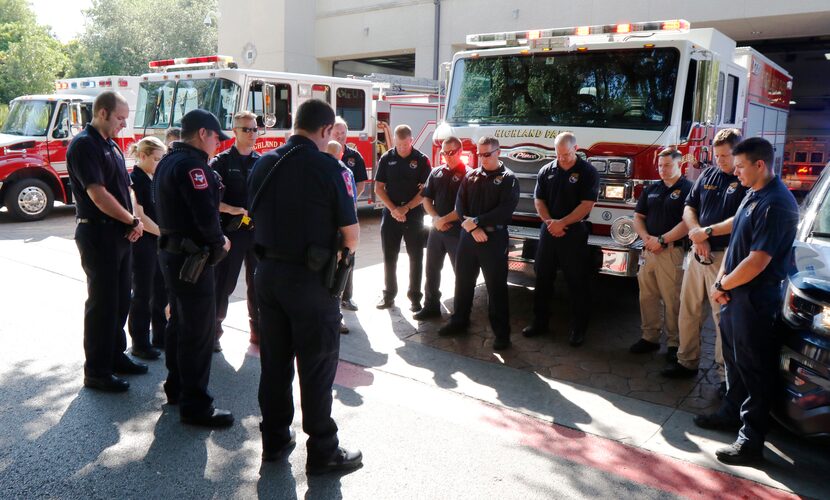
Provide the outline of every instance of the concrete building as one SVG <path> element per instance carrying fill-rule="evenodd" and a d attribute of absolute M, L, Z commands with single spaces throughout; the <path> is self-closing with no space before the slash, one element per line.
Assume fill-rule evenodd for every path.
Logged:
<path fill-rule="evenodd" d="M 373 72 L 437 78 L 439 63 L 451 60 L 453 53 L 464 48 L 466 34 L 571 26 L 683 18 L 691 22 L 692 27 L 715 27 L 737 41 L 741 45 L 750 45 L 760 50 L 787 69 L 794 76 L 793 113 L 790 118 L 790 131 L 830 134 L 830 40 L 830 0 L 800 0 L 792 2 L 765 0 L 700 0 L 693 2 L 674 0 L 514 0 L 509 2 L 478 0 L 219 0 L 219 53 L 233 56 L 242 67 L 342 76 L 368 74 Z"/>

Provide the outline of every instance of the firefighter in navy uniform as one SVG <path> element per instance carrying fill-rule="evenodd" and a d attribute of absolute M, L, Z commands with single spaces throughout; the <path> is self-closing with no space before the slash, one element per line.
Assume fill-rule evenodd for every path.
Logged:
<path fill-rule="evenodd" d="M 296 439 L 291 426 L 294 414 L 292 391 L 295 357 L 300 384 L 303 428 L 307 435 L 307 474 L 313 474 L 354 469 L 362 464 L 362 454 L 358 451 L 349 451 L 339 446 L 337 426 L 331 416 L 332 390 L 339 354 L 340 297 L 333 293 L 326 272 L 341 252 L 353 252 L 358 245 L 359 233 L 354 201 L 346 186 L 348 172 L 341 172 L 339 162 L 323 152 L 329 142 L 335 118 L 334 111 L 323 101 L 310 99 L 299 106 L 294 125 L 294 133 L 283 146 L 261 157 L 255 165 L 249 181 L 250 211 L 257 228 L 255 235 L 257 255 L 260 259 L 255 277 L 260 313 L 260 349 L 261 371 L 259 394 L 262 422 L 263 461 L 275 461 L 290 450 Z"/>
<path fill-rule="evenodd" d="M 441 316 L 440 290 L 441 272 L 447 253 L 454 270 L 461 225 L 455 206 L 458 191 L 465 176 L 473 170 L 465 166 L 461 158 L 462 144 L 457 137 L 449 137 L 442 142 L 441 154 L 446 163 L 432 170 L 423 190 L 423 207 L 432 218 L 432 227 L 428 235 L 426 264 L 425 299 L 424 308 L 412 317 L 418 321 Z"/>
<path fill-rule="evenodd" d="M 481 166 L 466 176 L 459 190 L 456 202 L 456 211 L 462 221 L 462 230 L 456 256 L 456 276 L 454 310 L 450 322 L 439 330 L 439 335 L 448 336 L 465 332 L 469 324 L 476 282 L 480 269 L 483 274 L 488 292 L 489 321 L 495 336 L 494 349 L 501 350 L 511 347 L 507 277 L 508 273 L 507 253 L 509 240 L 507 226 L 519 201 L 519 184 L 513 172 L 506 168 L 498 158 L 499 144 L 497 138 L 485 136 L 479 139 L 477 155 Z"/>
<path fill-rule="evenodd" d="M 346 143 L 348 136 L 348 124 L 344 119 L 338 116 L 336 119 L 332 135 L 333 139 L 340 143 L 343 150 L 341 160 L 346 167 L 351 171 L 355 187 L 354 197 L 356 202 L 362 194 L 368 180 L 368 176 L 365 162 L 361 154 L 355 149 L 351 147 Z M 341 302 L 341 308 L 346 310 L 357 311 L 358 307 L 353 300 L 353 272 L 349 277 Z"/>
<path fill-rule="evenodd" d="M 85 305 L 83 339 L 85 355 L 84 374 L 84 385 L 89 388 L 112 392 L 128 391 L 129 383 L 113 374 L 139 374 L 147 372 L 147 365 L 131 361 L 124 353 L 126 346 L 126 336 L 123 328 L 128 314 L 130 302 L 130 243 L 138 240 L 143 235 L 143 224 L 133 214 L 129 191 L 130 183 L 123 155 L 113 139 L 126 124 L 129 113 L 128 102 L 116 92 L 104 92 L 95 99 L 93 106 L 93 120 L 73 140 L 67 151 L 67 167 L 76 204 L 77 225 L 75 238 L 83 268 L 87 277 L 88 297 Z"/>
<path fill-rule="evenodd" d="M 407 125 L 398 125 L 394 133 L 395 147 L 387 152 L 380 160 L 375 178 L 375 192 L 384 205 L 381 223 L 381 237 L 383 253 L 385 285 L 382 298 L 376 307 L 382 309 L 393 307 L 398 288 L 396 271 L 401 239 L 405 241 L 410 264 L 408 296 L 411 303 L 410 311 L 417 312 L 421 309 L 421 283 L 423 268 L 423 255 L 425 232 L 423 225 L 424 211 L 421 205 L 422 199 L 421 190 L 430 172 L 430 163 L 426 156 L 413 147 L 412 131 Z"/>
<path fill-rule="evenodd" d="M 658 171 L 661 181 L 645 188 L 635 208 L 634 229 L 643 241 L 643 263 L 638 272 L 639 297 L 642 337 L 628 349 L 630 353 L 640 354 L 658 350 L 663 329 L 666 333 L 667 355 L 668 360 L 676 360 L 679 340 L 678 322 L 680 303 L 680 293 L 683 276 L 684 243 L 688 230 L 682 218 L 685 202 L 693 184 L 682 175 L 680 164 L 682 156 L 676 149 L 667 148 L 658 153 Z"/>
<path fill-rule="evenodd" d="M 235 141 L 231 148 L 217 155 L 210 165 L 221 177 L 224 189 L 219 208 L 222 227 L 231 244 L 229 255 L 215 267 L 216 291 L 216 338 L 214 351 L 221 351 L 220 339 L 223 333 L 222 323 L 226 317 L 229 305 L 229 299 L 236 286 L 243 262 L 245 267 L 246 294 L 251 343 L 258 344 L 258 315 L 254 281 L 254 277 L 257 261 L 254 251 L 254 229 L 247 212 L 248 195 L 247 190 L 248 178 L 253 165 L 260 155 L 253 149 L 258 135 L 256 115 L 248 111 L 240 111 L 233 116 Z"/>
<path fill-rule="evenodd" d="M 541 169 L 537 177 L 534 198 L 535 207 L 543 223 L 540 229 L 539 245 L 535 259 L 536 281 L 534 295 L 534 319 L 531 325 L 523 329 L 522 334 L 527 337 L 538 336 L 548 331 L 550 312 L 550 300 L 557 271 L 561 269 L 567 282 L 571 307 L 569 342 L 574 346 L 582 345 L 587 328 L 590 312 L 590 296 L 589 283 L 591 271 L 588 244 L 589 231 L 585 221 L 598 198 L 599 186 L 599 177 L 593 166 L 577 156 L 577 144 L 573 133 L 565 132 L 558 135 L 555 141 L 557 160 Z"/>
<path fill-rule="evenodd" d="M 186 113 L 182 119 L 182 140 L 174 142 L 169 153 L 159 163 L 153 183 L 160 232 L 159 259 L 170 301 L 171 315 L 166 332 L 165 346 L 168 375 L 164 388 L 169 404 L 179 404 L 182 423 L 212 427 L 226 427 L 232 425 L 234 419 L 230 412 L 214 408 L 208 387 L 214 339 L 216 308 L 214 266 L 226 255 L 230 245 L 220 226 L 218 207 L 221 196 L 221 183 L 217 175 L 208 165 L 209 158 L 224 140 L 228 140 L 215 116 L 200 108 Z"/>
<path fill-rule="evenodd" d="M 721 269 L 711 290 L 712 297 L 721 307 L 721 330 L 727 381 L 727 391 L 718 411 L 714 414 L 695 416 L 694 423 L 702 428 L 734 431 L 739 428 L 737 439 L 732 445 L 715 451 L 717 459 L 728 464 L 745 465 L 762 460 L 773 392 L 777 386 L 779 345 L 774 325 L 781 301 L 781 284 L 791 264 L 792 248 L 799 218 L 798 206 L 793 196 L 773 171 L 774 151 L 770 142 L 760 138 L 748 138 L 733 148 L 735 172 L 743 186 L 750 189 L 734 216 L 731 235 Z"/>

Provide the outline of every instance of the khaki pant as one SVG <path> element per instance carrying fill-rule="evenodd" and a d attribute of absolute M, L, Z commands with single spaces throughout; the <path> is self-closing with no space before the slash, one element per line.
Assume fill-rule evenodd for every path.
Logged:
<path fill-rule="evenodd" d="M 664 324 L 667 338 L 667 346 L 676 348 L 679 344 L 678 315 L 680 304 L 680 293 L 683 276 L 682 268 L 684 255 L 682 247 L 670 247 L 657 254 L 643 250 L 644 263 L 640 268 L 638 275 L 639 293 L 642 327 L 642 337 L 649 342 L 659 343 Z"/>
<path fill-rule="evenodd" d="M 683 279 L 681 291 L 681 302 L 679 316 L 680 340 L 678 355 L 678 363 L 689 369 L 697 369 L 700 361 L 701 343 L 701 331 L 704 321 L 705 303 L 709 301 L 716 330 L 715 353 L 715 360 L 718 366 L 718 371 L 722 379 L 724 374 L 720 324 L 720 305 L 711 300 L 710 291 L 717 277 L 725 251 L 712 252 L 713 263 L 709 265 L 704 265 L 698 262 L 690 252 L 688 256 L 689 263 Z"/>

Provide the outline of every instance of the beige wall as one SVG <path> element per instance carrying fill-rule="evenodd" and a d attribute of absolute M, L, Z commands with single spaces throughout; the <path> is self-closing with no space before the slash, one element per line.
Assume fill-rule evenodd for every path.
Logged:
<path fill-rule="evenodd" d="M 399 1 L 357 0 L 220 0 L 219 52 L 232 56 L 244 67 L 330 75 L 332 61 L 374 56 L 414 53 L 416 57 L 415 76 L 432 78 L 434 42 L 434 0 L 403 0 Z M 788 2 L 765 0 L 625 0 L 513 0 L 508 2 L 487 0 L 441 0 L 439 61 L 449 61 L 454 51 L 463 46 L 467 34 L 472 33 L 650 20 L 685 18 L 695 27 L 716 27 L 737 40 L 783 38 L 830 34 L 830 0 L 799 0 Z M 250 65 L 244 59 L 245 47 L 256 47 L 257 59 Z"/>

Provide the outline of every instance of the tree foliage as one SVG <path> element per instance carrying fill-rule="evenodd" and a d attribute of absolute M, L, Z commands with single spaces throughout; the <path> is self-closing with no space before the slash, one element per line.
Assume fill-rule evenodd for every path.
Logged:
<path fill-rule="evenodd" d="M 60 42 L 51 35 L 46 27 L 37 24 L 34 15 L 25 0 L 0 0 L 0 102 L 6 102 L 20 95 L 38 93 L 47 93 L 54 89 L 54 80 L 62 74 L 68 64 Z"/>
<path fill-rule="evenodd" d="M 193 0 L 156 0 L 150 3 L 143 0 L 93 0 L 92 7 L 86 11 L 87 28 L 77 44 L 67 46 L 67 52 L 70 56 L 71 66 L 67 76 L 85 76 L 122 74 L 137 75 L 147 71 L 149 60 L 210 54 L 217 53 L 218 35 L 215 16 L 218 9 L 218 0 L 197 1 Z M 209 16 L 213 19 L 211 26 L 205 26 L 204 19 Z"/>

